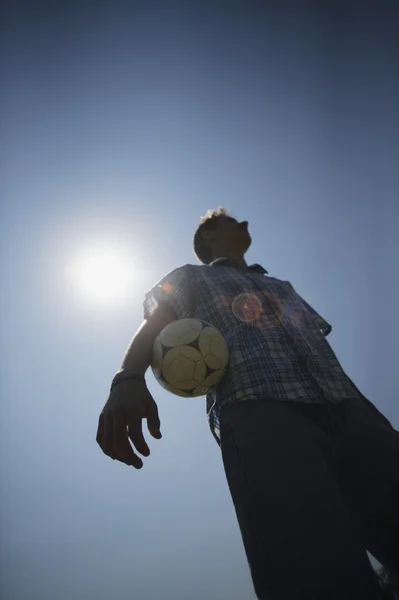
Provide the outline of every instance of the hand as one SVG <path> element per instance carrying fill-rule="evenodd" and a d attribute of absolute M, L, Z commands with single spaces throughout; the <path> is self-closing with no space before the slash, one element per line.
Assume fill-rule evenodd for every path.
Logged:
<path fill-rule="evenodd" d="M 100 415 L 99 420 L 96 440 L 105 454 L 128 465 L 139 469 L 143 466 L 143 462 L 130 445 L 129 438 L 137 451 L 144 456 L 149 456 L 150 451 L 142 433 L 142 420 L 146 417 L 148 430 L 155 439 L 161 439 L 160 424 L 157 406 L 144 381 L 134 380 L 125 380 L 116 385 L 112 391 Z"/>

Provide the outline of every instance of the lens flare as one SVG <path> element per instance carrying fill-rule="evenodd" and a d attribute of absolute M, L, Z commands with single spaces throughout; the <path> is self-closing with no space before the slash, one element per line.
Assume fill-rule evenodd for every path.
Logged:
<path fill-rule="evenodd" d="M 262 304 L 259 298 L 254 294 L 248 293 L 244 293 L 237 296 L 234 300 L 232 304 L 232 311 L 236 318 L 243 322 L 249 323 L 254 321 L 261 315 L 262 311 Z"/>

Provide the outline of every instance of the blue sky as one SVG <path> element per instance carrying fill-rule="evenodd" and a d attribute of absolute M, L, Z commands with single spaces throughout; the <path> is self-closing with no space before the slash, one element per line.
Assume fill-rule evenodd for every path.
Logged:
<path fill-rule="evenodd" d="M 236 217 L 249 220 L 253 243 L 247 260 L 262 263 L 272 276 L 290 280 L 300 294 L 334 326 L 330 341 L 344 367 L 362 391 L 399 427 L 397 395 L 398 317 L 398 107 L 397 52 L 392 14 L 382 1 L 377 8 L 346 3 L 317 14 L 305 8 L 258 9 L 254 4 L 160 3 L 68 4 L 57 6 L 13 2 L 5 10 L 3 45 L 3 114 L 1 234 L 2 260 L 1 417 L 1 594 L 9 599 L 114 600 L 204 600 L 255 600 L 218 448 L 206 426 L 204 398 L 187 401 L 168 394 L 148 375 L 148 385 L 160 407 L 163 441 L 149 440 L 153 452 L 140 473 L 106 458 L 95 443 L 96 424 L 112 377 L 142 317 L 143 295 L 160 277 L 178 265 L 196 261 L 191 248 L 192 236 L 202 214 L 209 208 L 225 205 Z M 133 275 L 129 293 L 106 305 L 80 292 L 68 273 L 68 265 L 82 257 L 88 244 L 100 248 L 110 244 L 122 247 Z"/>

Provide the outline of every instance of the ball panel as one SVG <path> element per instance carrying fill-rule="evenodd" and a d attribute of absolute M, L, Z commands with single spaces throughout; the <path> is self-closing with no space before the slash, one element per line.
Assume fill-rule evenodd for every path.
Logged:
<path fill-rule="evenodd" d="M 163 353 L 163 348 L 159 336 L 158 336 L 154 343 L 152 357 L 151 367 L 156 378 L 160 377 L 162 373 Z"/>
<path fill-rule="evenodd" d="M 163 358 L 163 367 L 170 366 L 180 355 L 188 359 L 194 363 L 201 361 L 203 357 L 197 349 L 190 346 L 178 346 L 168 350 L 165 354 Z"/>
<path fill-rule="evenodd" d="M 195 364 L 194 378 L 196 382 L 196 386 L 197 385 L 203 381 L 206 376 L 207 372 L 207 367 L 206 363 L 204 359 L 201 359 L 200 361 Z"/>
<path fill-rule="evenodd" d="M 203 380 L 199 386 L 195 389 L 193 391 L 191 395 L 194 396 L 199 396 L 207 394 L 210 390 L 222 380 L 225 375 L 226 370 L 217 370 Z"/>
<path fill-rule="evenodd" d="M 168 386 L 170 387 L 166 388 L 168 391 L 172 393 L 181 397 L 188 398 L 192 397 L 192 395 L 180 389 L 176 388 L 172 387 L 174 386 Z"/>
<path fill-rule="evenodd" d="M 157 379 L 158 383 L 165 389 L 169 392 L 182 397 L 187 397 L 185 398 L 191 397 L 191 394 L 183 391 L 177 388 L 176 388 L 162 379 Z"/>
<path fill-rule="evenodd" d="M 226 371 L 225 369 L 221 369 L 223 370 L 219 370 L 215 371 L 207 377 L 206 377 L 202 383 L 203 385 L 209 389 L 210 389 L 215 386 L 222 380 L 225 375 Z"/>
<path fill-rule="evenodd" d="M 171 374 L 169 378 L 165 367 L 164 374 L 166 379 L 170 381 L 171 383 L 180 385 L 187 384 L 187 381 L 194 380 L 195 368 L 195 362 L 194 362 L 185 356 L 179 355 L 169 366 L 168 373 Z"/>
<path fill-rule="evenodd" d="M 205 359 L 207 365 L 213 369 L 224 369 L 227 365 L 229 358 L 229 353 L 227 345 L 223 337 L 219 331 L 212 327 L 205 327 L 201 333 L 198 342 L 199 348 Z"/>
<path fill-rule="evenodd" d="M 184 390 L 188 390 L 192 389 L 198 385 L 198 381 L 195 376 L 195 371 L 196 365 L 203 361 L 201 355 L 198 350 L 189 346 L 178 346 L 168 351 L 164 356 L 163 363 L 162 373 L 167 382 L 174 386 Z"/>
<path fill-rule="evenodd" d="M 161 343 L 166 346 L 173 347 L 188 344 L 192 342 L 197 338 L 203 327 L 201 322 L 197 319 L 178 319 L 164 328 L 160 334 Z"/>

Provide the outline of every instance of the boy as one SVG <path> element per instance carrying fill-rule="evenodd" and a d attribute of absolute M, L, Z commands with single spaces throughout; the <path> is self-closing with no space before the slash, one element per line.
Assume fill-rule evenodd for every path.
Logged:
<path fill-rule="evenodd" d="M 150 452 L 142 432 L 142 419 L 146 418 L 150 435 L 161 438 L 157 407 L 145 384 L 144 373 L 150 364 L 153 340 L 164 327 L 177 318 L 196 317 L 210 322 L 224 334 L 230 350 L 229 372 L 207 399 L 209 425 L 220 447 L 227 480 L 234 504 L 257 597 L 261 600 L 374 600 L 379 597 L 378 586 L 366 549 L 391 571 L 399 572 L 399 435 L 376 407 L 363 396 L 344 372 L 325 338 L 332 327 L 300 297 L 289 283 L 270 277 L 260 265 L 247 266 L 244 257 L 251 243 L 247 222 L 238 222 L 223 209 L 207 212 L 194 236 L 194 250 L 202 265 L 186 265 L 167 275 L 146 296 L 144 304 L 144 322 L 138 330 L 112 383 L 110 395 L 99 419 L 97 441 L 106 455 L 139 469 L 143 464 L 137 453 L 147 457 Z"/>

